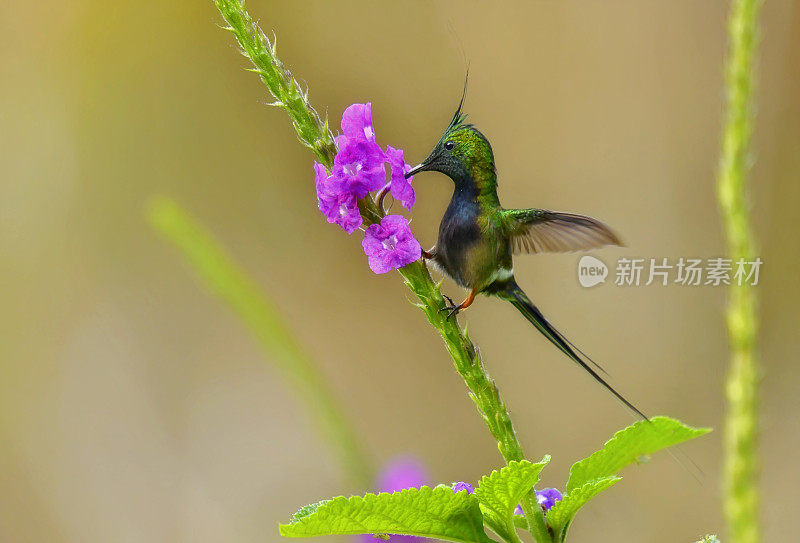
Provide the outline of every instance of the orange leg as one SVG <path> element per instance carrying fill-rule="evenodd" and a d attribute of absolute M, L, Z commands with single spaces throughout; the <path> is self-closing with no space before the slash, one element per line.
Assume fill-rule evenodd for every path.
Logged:
<path fill-rule="evenodd" d="M 468 308 L 473 302 L 476 296 L 477 292 L 474 288 L 465 300 L 459 305 L 459 309 L 462 310 Z"/>
<path fill-rule="evenodd" d="M 454 305 L 452 301 L 449 297 L 445 296 L 450 305 L 445 307 L 440 310 L 442 311 L 448 310 L 449 312 L 447 316 L 449 318 L 458 313 L 462 310 L 468 308 L 473 302 L 477 294 L 477 290 L 473 289 L 464 301 L 460 304 Z"/>

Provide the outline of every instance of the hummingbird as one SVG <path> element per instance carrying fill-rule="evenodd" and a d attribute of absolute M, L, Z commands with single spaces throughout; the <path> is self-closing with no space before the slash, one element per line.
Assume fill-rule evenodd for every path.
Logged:
<path fill-rule="evenodd" d="M 607 373 L 572 343 L 549 322 L 516 282 L 513 269 L 513 255 L 523 253 L 568 252 L 593 249 L 609 245 L 621 245 L 619 238 L 608 226 L 590 216 L 539 209 L 506 209 L 501 206 L 497 192 L 497 175 L 492 148 L 487 138 L 471 124 L 466 122 L 467 116 L 462 113 L 464 94 L 450 123 L 427 158 L 405 174 L 406 179 L 425 170 L 443 173 L 454 182 L 454 192 L 440 224 L 436 245 L 421 254 L 424 259 L 470 292 L 464 301 L 455 305 L 448 296 L 448 318 L 468 308 L 479 294 L 498 297 L 511 303 L 535 328 L 568 357 L 575 362 L 642 419 L 649 420 L 647 416 L 618 392 L 590 366 L 587 360 L 602 372 Z"/>

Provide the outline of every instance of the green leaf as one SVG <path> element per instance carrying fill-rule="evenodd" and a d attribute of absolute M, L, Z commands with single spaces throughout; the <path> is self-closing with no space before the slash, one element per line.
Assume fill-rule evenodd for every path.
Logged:
<path fill-rule="evenodd" d="M 331 500 L 324 500 L 319 502 L 307 505 L 300 508 L 292 517 L 291 523 L 295 523 L 306 517 L 310 515 L 316 511 L 318 507 L 326 503 Z"/>
<path fill-rule="evenodd" d="M 513 519 L 514 525 L 518 528 L 526 530 L 530 527 L 525 516 L 518 514 L 514 514 Z"/>
<path fill-rule="evenodd" d="M 550 456 L 545 456 L 541 462 L 534 464 L 527 461 L 513 461 L 501 469 L 483 477 L 475 490 L 475 495 L 479 501 L 484 518 L 484 522 L 495 532 L 505 540 L 512 541 L 516 540 L 513 519 L 514 510 L 524 495 L 532 489 L 539 479 L 539 473 L 550 460 Z"/>
<path fill-rule="evenodd" d="M 413 535 L 465 543 L 492 543 L 483 528 L 483 521 L 477 498 L 466 492 L 454 492 L 449 487 L 439 486 L 433 489 L 425 486 L 393 493 L 369 494 L 363 496 L 341 497 L 304 507 L 294 515 L 289 524 L 279 526 L 280 534 L 287 537 L 307 537 L 323 535 L 389 534 Z"/>
<path fill-rule="evenodd" d="M 603 448 L 584 459 L 572 465 L 566 488 L 567 493 L 593 480 L 613 476 L 622 468 L 637 461 L 641 457 L 665 448 L 700 436 L 710 431 L 710 428 L 695 428 L 685 425 L 679 421 L 666 417 L 655 417 L 647 421 L 639 421 L 615 434 L 613 438 L 606 443 Z"/>
<path fill-rule="evenodd" d="M 581 486 L 572 490 L 550 508 L 546 515 L 546 521 L 556 535 L 557 541 L 562 541 L 565 534 L 565 530 L 579 509 L 599 493 L 618 482 L 621 478 L 613 476 L 598 479 L 588 482 Z"/>
<path fill-rule="evenodd" d="M 720 541 L 716 535 L 706 535 L 703 539 L 696 542 L 697 543 L 720 543 Z"/>

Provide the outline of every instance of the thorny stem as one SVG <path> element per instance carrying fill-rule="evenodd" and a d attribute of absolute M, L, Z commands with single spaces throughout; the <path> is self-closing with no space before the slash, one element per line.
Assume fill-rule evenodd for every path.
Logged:
<path fill-rule="evenodd" d="M 459 326 L 456 319 L 448 319 L 443 311 L 446 303 L 441 294 L 439 285 L 433 281 L 425 265 L 418 261 L 399 270 L 409 288 L 419 300 L 418 305 L 442 337 L 456 369 L 467 385 L 469 394 L 496 441 L 500 452 L 506 462 L 523 460 L 525 456 L 515 432 L 508 412 L 495 383 L 484 368 L 478 349 Z M 311 148 L 322 164 L 331 168 L 336 151 L 333 137 L 328 126 L 309 104 L 306 93 L 300 93 L 295 79 L 275 55 L 275 47 L 245 10 L 240 0 L 215 0 L 215 4 L 229 25 L 227 29 L 234 34 L 242 49 L 244 55 L 252 61 L 254 68 L 276 100 L 273 104 L 287 110 L 302 143 Z M 553 539 L 547 528 L 542 510 L 532 489 L 524 499 L 522 505 L 532 533 L 538 543 L 551 543 Z M 378 222 L 382 215 L 375 201 L 366 198 L 361 200 L 359 206 L 366 225 Z"/>
<path fill-rule="evenodd" d="M 469 395 L 497 442 L 499 451 L 507 463 L 525 459 L 522 447 L 515 433 L 511 419 L 498 388 L 485 369 L 478 349 L 470 340 L 466 331 L 461 330 L 455 318 L 449 318 L 444 310 L 447 305 L 441 294 L 439 285 L 433 282 L 424 263 L 415 262 L 399 270 L 406 284 L 421 302 L 416 305 L 426 314 L 429 321 L 442 337 L 456 369 L 464 380 L 469 390 Z M 538 542 L 548 542 L 552 540 L 547 528 L 542 511 L 532 490 L 523 500 L 522 506 L 527 519 L 533 519 L 531 530 Z"/>
<path fill-rule="evenodd" d="M 243 3 L 238 0 L 215 0 L 215 4 L 228 24 L 227 30 L 232 32 L 240 45 L 242 54 L 251 60 L 253 66 L 250 70 L 258 74 L 275 100 L 271 105 L 284 109 L 290 116 L 301 143 L 311 149 L 320 161 L 330 166 L 336 151 L 333 137 L 328 127 L 327 117 L 324 121 L 308 101 L 308 90 L 303 91 L 297 81 L 276 56 L 276 42 L 270 41 L 244 8 Z"/>
<path fill-rule="evenodd" d="M 726 318 L 731 352 L 731 360 L 726 386 L 728 412 L 725 424 L 724 456 L 725 512 L 731 540 L 737 543 L 757 543 L 760 539 L 758 473 L 758 388 L 759 374 L 755 349 L 758 324 L 756 313 L 756 293 L 748 281 L 729 286 L 729 298 Z M 722 135 L 722 145 L 718 184 L 718 199 L 726 240 L 728 256 L 735 262 L 739 259 L 751 261 L 756 257 L 755 241 L 750 222 L 747 184 L 748 156 L 751 132 L 753 82 L 753 63 L 757 48 L 757 26 L 761 0 L 732 0 L 728 25 L 729 48 L 726 66 L 727 109 Z"/>

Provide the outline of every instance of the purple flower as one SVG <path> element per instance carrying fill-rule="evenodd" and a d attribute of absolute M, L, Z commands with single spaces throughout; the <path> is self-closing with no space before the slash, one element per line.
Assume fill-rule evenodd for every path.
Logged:
<path fill-rule="evenodd" d="M 471 494 L 475 491 L 474 490 L 473 486 L 468 483 L 464 482 L 456 482 L 452 487 L 454 492 L 457 492 L 465 490 L 470 494 Z"/>
<path fill-rule="evenodd" d="M 383 467 L 378 475 L 376 489 L 380 492 L 393 492 L 411 488 L 416 488 L 429 483 L 429 477 L 425 468 L 419 461 L 412 457 L 400 457 L 392 460 Z"/>
<path fill-rule="evenodd" d="M 538 503 L 543 509 L 546 512 L 558 501 L 562 500 L 562 495 L 556 488 L 547 488 L 535 492 Z M 517 504 L 514 513 L 518 515 L 523 515 L 524 513 L 521 506 Z"/>
<path fill-rule="evenodd" d="M 407 219 L 398 215 L 389 215 L 381 219 L 380 224 L 372 224 L 366 230 L 362 245 L 367 256 L 370 269 L 377 274 L 385 273 L 393 269 L 397 269 L 417 260 L 421 257 L 421 245 L 413 236 Z"/>
<path fill-rule="evenodd" d="M 360 139 L 364 139 L 368 141 L 375 142 L 375 136 L 371 114 L 371 103 L 362 104 L 356 103 L 348 107 L 344 112 L 342 116 L 341 128 L 344 134 L 349 138 Z"/>
<path fill-rule="evenodd" d="M 328 174 L 325 166 L 315 162 L 316 188 L 319 209 L 326 217 L 329 223 L 339 224 L 346 232 L 351 233 L 360 227 L 363 221 L 359 211 L 356 198 L 344 181 Z"/>
<path fill-rule="evenodd" d="M 385 153 L 376 142 L 371 113 L 371 103 L 361 104 L 350 105 L 343 113 L 341 124 L 343 134 L 336 137 L 337 151 L 330 174 L 323 164 L 315 163 L 316 187 L 319 208 L 329 222 L 337 224 L 350 234 L 364 224 L 358 206 L 359 200 L 386 186 L 386 163 L 389 162 L 391 169 L 389 188 L 395 200 L 399 200 L 408 210 L 415 204 L 415 195 L 410 179 L 406 180 L 404 175 L 411 167 L 403 160 L 403 150 L 388 146 Z M 362 243 L 372 269 L 375 273 L 384 273 L 403 266 L 420 258 L 422 249 L 411 233 L 407 220 L 396 216 L 382 219 L 381 224 L 370 226 Z"/>
<path fill-rule="evenodd" d="M 562 495 L 556 488 L 547 488 L 535 492 L 538 504 L 546 511 L 555 505 L 556 502 L 562 500 Z"/>
<path fill-rule="evenodd" d="M 429 477 L 423 465 L 416 459 L 409 457 L 400 457 L 386 464 L 379 474 L 376 490 L 380 492 L 393 492 L 411 488 L 417 488 L 429 482 Z M 424 538 L 413 536 L 393 535 L 389 537 L 391 543 L 424 543 Z M 361 543 L 375 543 L 379 539 L 369 535 L 363 535 L 358 537 Z"/>
<path fill-rule="evenodd" d="M 372 191 L 378 190 L 386 184 L 384 164 L 387 156 L 375 142 L 364 139 L 352 138 L 342 134 L 336 138 L 338 150 L 331 175 L 346 184 L 348 191 L 352 193 L 358 198 L 362 198 Z"/>
<path fill-rule="evenodd" d="M 401 202 L 403 206 L 410 210 L 415 202 L 415 193 L 411 183 L 413 178 L 405 179 L 404 174 L 411 169 L 411 166 L 405 163 L 403 156 L 404 152 L 400 149 L 396 149 L 387 145 L 385 154 L 391 168 L 391 173 L 390 190 L 393 197 Z"/>

